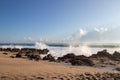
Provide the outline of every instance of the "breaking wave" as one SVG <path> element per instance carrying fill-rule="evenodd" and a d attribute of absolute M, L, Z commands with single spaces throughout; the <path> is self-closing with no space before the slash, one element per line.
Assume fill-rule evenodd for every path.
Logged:
<path fill-rule="evenodd" d="M 0 44 L 0 47 L 5 48 L 20 48 L 18 49 L 25 48 L 31 48 L 42 49 L 46 49 L 46 48 L 50 50 L 50 52 L 49 53 L 53 55 L 55 58 L 60 57 L 64 55 L 69 53 L 73 53 L 77 55 L 82 55 L 89 56 L 93 54 L 95 54 L 99 51 L 104 50 L 102 49 L 106 49 L 109 51 L 107 52 L 113 53 L 115 51 L 120 51 L 119 43 L 118 45 L 114 44 L 116 45 L 89 45 L 85 44 L 79 45 L 75 46 L 77 45 L 63 45 L 59 44 L 61 45 L 57 44 L 59 45 L 53 44 L 54 45 L 50 44 L 47 44 L 39 42 L 35 42 L 37 43 L 29 44 Z"/>

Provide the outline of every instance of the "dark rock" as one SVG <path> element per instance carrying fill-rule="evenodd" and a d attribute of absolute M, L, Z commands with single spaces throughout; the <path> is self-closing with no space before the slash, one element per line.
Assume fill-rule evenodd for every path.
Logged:
<path fill-rule="evenodd" d="M 21 55 L 22 56 L 27 57 L 27 59 L 32 60 L 36 60 L 37 61 L 41 59 L 40 54 L 48 54 L 49 50 L 47 49 L 42 49 L 44 50 L 32 48 L 22 48 L 20 51 L 19 50 L 15 49 L 14 51 L 19 51 L 17 55 L 16 53 L 17 56 Z M 53 58 L 49 56 L 51 59 L 50 60 L 52 60 L 52 59 Z"/>
<path fill-rule="evenodd" d="M 42 54 L 48 54 L 49 50 L 47 49 L 42 49 L 44 50 L 32 48 L 22 48 L 21 51 L 22 52 L 24 53 L 29 52 Z"/>
<path fill-rule="evenodd" d="M 41 59 L 41 58 L 39 54 L 29 53 L 31 54 L 27 55 L 27 57 L 29 60 L 33 60 L 37 61 Z"/>
<path fill-rule="evenodd" d="M 15 58 L 15 56 L 10 56 L 10 58 Z"/>
<path fill-rule="evenodd" d="M 58 57 L 58 61 L 63 61 L 67 60 L 70 61 L 70 60 L 75 58 L 75 55 L 72 53 L 67 53 L 69 54 L 62 56 L 64 57 Z"/>
<path fill-rule="evenodd" d="M 89 58 L 83 55 L 81 55 L 77 56 L 72 53 L 69 53 L 69 54 L 62 56 L 64 57 L 60 57 L 59 56 L 58 61 L 68 62 L 66 63 L 71 63 L 73 65 L 82 65 L 93 66 L 94 64 Z"/>
<path fill-rule="evenodd" d="M 18 48 L 14 48 L 10 51 L 15 52 L 19 52 L 21 50 Z"/>
<path fill-rule="evenodd" d="M 34 60 L 39 61 L 41 58 L 39 55 L 34 55 Z"/>
<path fill-rule="evenodd" d="M 23 56 L 21 54 L 17 53 L 16 56 L 16 58 L 21 58 Z"/>
<path fill-rule="evenodd" d="M 118 60 L 119 62 L 120 58 L 120 53 L 116 51 L 113 53 L 113 55 L 112 59 L 114 60 Z"/>
<path fill-rule="evenodd" d="M 40 80 L 45 78 L 41 77 L 37 77 L 37 79 L 41 79 Z"/>
<path fill-rule="evenodd" d="M 29 48 L 23 48 L 18 52 L 24 53 L 25 55 L 25 53 L 30 51 Z"/>
<path fill-rule="evenodd" d="M 0 51 L 13 52 L 19 52 L 21 50 L 18 48 L 12 48 L 14 49 L 10 48 L 0 48 Z"/>
<path fill-rule="evenodd" d="M 0 51 L 3 51 L 3 48 L 0 48 Z"/>
<path fill-rule="evenodd" d="M 2 54 L 7 55 L 9 54 L 5 52 Z"/>
<path fill-rule="evenodd" d="M 55 61 L 55 58 L 50 54 L 46 55 L 48 56 L 43 57 L 43 60 Z"/>
<path fill-rule="evenodd" d="M 120 67 L 117 67 L 116 70 L 119 71 L 120 71 Z"/>
<path fill-rule="evenodd" d="M 69 62 L 73 65 L 83 65 L 84 63 L 80 60 L 72 60 Z"/>
<path fill-rule="evenodd" d="M 12 49 L 10 48 L 6 48 L 5 51 L 10 52 L 11 52 Z"/>
<path fill-rule="evenodd" d="M 112 55 L 108 53 L 106 49 L 102 51 L 98 51 L 97 54 L 94 54 L 89 57 L 91 58 L 98 58 L 103 57 L 112 58 Z"/>
<path fill-rule="evenodd" d="M 94 64 L 92 61 L 87 58 L 82 58 L 80 59 L 75 59 L 70 61 L 71 64 L 74 65 L 84 65 L 89 66 L 93 66 Z"/>
<path fill-rule="evenodd" d="M 42 50 L 38 50 L 39 54 L 48 54 L 49 50 L 48 49 L 44 49 Z"/>

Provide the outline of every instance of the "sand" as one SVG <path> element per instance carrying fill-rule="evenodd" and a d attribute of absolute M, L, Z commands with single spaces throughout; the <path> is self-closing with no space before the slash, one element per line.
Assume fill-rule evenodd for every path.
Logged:
<path fill-rule="evenodd" d="M 75 74 L 76 75 L 77 75 L 89 72 L 89 73 L 93 74 L 96 73 L 100 72 L 98 73 L 111 72 L 109 71 L 100 69 L 92 67 L 86 66 L 67 66 L 56 62 L 52 62 L 40 60 L 41 61 L 35 61 L 19 58 L 11 58 L 9 57 L 10 55 L 1 54 L 4 52 L 0 52 L 0 80 L 76 80 Z"/>

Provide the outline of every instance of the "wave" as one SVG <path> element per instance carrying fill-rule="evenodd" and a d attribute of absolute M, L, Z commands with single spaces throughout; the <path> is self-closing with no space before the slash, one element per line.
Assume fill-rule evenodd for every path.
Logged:
<path fill-rule="evenodd" d="M 0 47 L 3 46 L 7 46 L 5 47 L 9 46 L 8 47 L 12 46 L 13 48 L 13 46 L 16 47 L 14 46 L 18 47 L 16 46 L 20 47 L 18 46 L 23 47 L 31 47 L 38 48 L 51 47 L 67 47 L 71 46 L 76 47 L 83 46 L 87 46 L 93 48 L 119 48 L 120 46 L 120 44 L 118 43 L 114 44 L 110 43 L 112 44 L 105 44 L 107 43 L 103 44 L 94 44 L 96 43 L 90 44 L 82 43 L 73 45 L 67 44 L 53 43 L 46 43 L 36 42 L 34 43 L 0 43 Z"/>
<path fill-rule="evenodd" d="M 29 44 L 31 43 L 27 44 L 29 43 L 25 44 L 21 43 L 23 44 L 18 43 L 20 44 L 3 44 L 1 45 L 0 43 L 0 47 L 5 48 L 20 48 L 18 49 L 25 48 L 31 48 L 42 49 L 46 49 L 46 48 L 50 50 L 50 51 L 49 53 L 53 55 L 55 58 L 60 57 L 64 55 L 69 53 L 73 53 L 77 55 L 82 55 L 89 56 L 93 54 L 95 54 L 99 51 L 104 50 L 102 49 L 106 49 L 109 51 L 107 52 L 113 53 L 115 51 L 120 51 L 120 47 L 118 43 L 117 45 L 115 44 L 112 45 L 112 44 L 107 45 L 109 44 L 103 44 L 105 45 L 101 44 L 97 44 L 93 45 L 89 44 L 72 45 L 65 44 L 61 45 L 63 44 L 58 45 L 60 44 L 56 45 L 56 44 L 51 45 L 53 44 L 47 44 L 39 42 L 37 42 L 33 43 Z"/>

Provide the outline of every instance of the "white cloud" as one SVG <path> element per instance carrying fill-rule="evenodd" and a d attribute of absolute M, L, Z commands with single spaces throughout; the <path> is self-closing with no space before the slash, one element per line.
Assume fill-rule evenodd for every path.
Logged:
<path fill-rule="evenodd" d="M 31 37 L 24 37 L 24 40 L 27 41 L 33 41 L 35 40 Z"/>
<path fill-rule="evenodd" d="M 82 29 L 80 29 L 79 32 L 81 37 L 85 35 L 86 35 L 87 31 L 86 31 Z"/>
<path fill-rule="evenodd" d="M 79 40 L 88 33 L 86 32 L 88 31 L 81 29 L 80 30 L 70 36 L 67 37 L 62 40 L 64 42 L 69 42 L 73 41 L 76 42 L 74 41 Z"/>
<path fill-rule="evenodd" d="M 108 30 L 108 28 L 102 28 L 104 27 L 100 28 L 94 28 L 94 31 L 101 33 L 109 31 Z"/>

